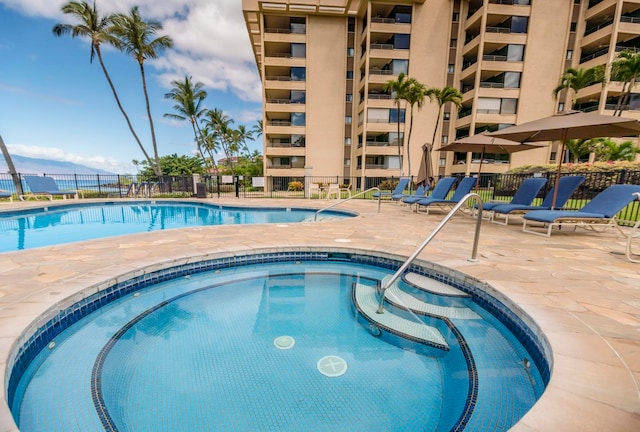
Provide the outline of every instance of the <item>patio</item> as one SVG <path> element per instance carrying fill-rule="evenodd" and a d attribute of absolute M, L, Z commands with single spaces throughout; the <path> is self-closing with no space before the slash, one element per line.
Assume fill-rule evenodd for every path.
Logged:
<path fill-rule="evenodd" d="M 418 257 L 462 272 L 487 282 L 500 293 L 509 298 L 538 323 L 553 349 L 553 372 L 548 388 L 536 405 L 512 430 L 517 431 L 638 431 L 640 427 L 640 265 L 627 261 L 624 255 L 625 241 L 614 229 L 599 234 L 582 230 L 554 232 L 550 239 L 522 233 L 520 222 L 506 227 L 484 222 L 481 233 L 478 262 L 467 261 L 472 247 L 474 219 L 457 215 Z M 0 431 L 16 431 L 5 400 L 7 358 L 15 341 L 26 328 L 53 305 L 85 288 L 142 268 L 153 269 L 184 261 L 193 256 L 229 254 L 255 250 L 277 250 L 294 248 L 355 249 L 408 257 L 440 221 L 444 213 L 426 215 L 409 212 L 406 207 L 388 203 L 383 204 L 381 213 L 377 213 L 377 202 L 354 200 L 337 207 L 360 212 L 359 217 L 342 221 L 261 226 L 236 225 L 162 231 L 0 254 L 0 355 L 2 394 L 0 401 Z M 323 206 L 327 202 L 269 199 L 268 206 Z M 222 204 L 264 206 L 266 200 L 225 198 L 207 201 Z M 33 208 L 41 203 L 6 203 L 1 209 Z"/>

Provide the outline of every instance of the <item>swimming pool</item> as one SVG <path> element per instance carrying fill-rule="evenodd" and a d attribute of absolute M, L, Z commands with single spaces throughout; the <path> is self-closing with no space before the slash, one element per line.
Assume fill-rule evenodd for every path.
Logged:
<path fill-rule="evenodd" d="M 421 266 L 413 266 L 411 271 L 444 281 L 469 294 L 471 298 L 426 295 L 435 305 L 468 309 L 476 318 L 439 319 L 439 326 L 451 349 L 445 354 L 431 357 L 425 347 L 388 332 L 377 333 L 356 313 L 351 298 L 354 283 L 373 286 L 402 264 L 394 259 L 357 253 L 293 251 L 229 257 L 186 264 L 125 280 L 63 310 L 24 344 L 15 357 L 7 395 L 21 430 L 210 430 L 214 424 L 221 430 L 498 430 L 507 430 L 536 402 L 548 381 L 549 367 L 540 341 L 512 310 L 470 282 Z M 341 376 L 329 377 L 321 373 L 321 359 L 345 359 L 346 367 Z M 403 290 L 416 291 L 405 282 Z"/>
<path fill-rule="evenodd" d="M 30 210 L 8 211 L 0 213 L 0 252 L 6 252 L 113 236 L 177 228 L 234 224 L 291 223 L 306 221 L 313 221 L 317 210 L 300 208 L 254 207 L 237 207 L 216 205 L 198 202 L 154 201 L 83 203 L 85 204 L 54 205 Z M 355 216 L 352 212 L 328 210 L 318 214 L 318 220 L 327 220 Z"/>

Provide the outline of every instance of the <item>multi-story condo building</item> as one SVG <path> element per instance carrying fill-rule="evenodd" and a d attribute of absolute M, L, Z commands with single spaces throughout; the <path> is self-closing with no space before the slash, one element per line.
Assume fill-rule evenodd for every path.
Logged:
<path fill-rule="evenodd" d="M 640 0 L 266 0 L 243 0 L 244 16 L 263 85 L 265 176 L 332 176 L 357 179 L 417 174 L 424 143 L 431 143 L 437 126 L 435 148 L 462 137 L 544 117 L 570 108 L 574 95 L 564 90 L 556 100 L 552 95 L 562 73 L 569 67 L 582 68 L 611 64 L 620 50 L 637 50 L 640 46 Z M 438 105 L 427 100 L 423 106 L 413 108 L 413 124 L 408 145 L 411 110 L 401 102 L 400 111 L 384 84 L 397 78 L 401 72 L 429 87 L 453 86 L 462 92 L 462 109 L 445 103 L 438 126 Z M 555 162 L 557 146 L 551 146 L 508 155 L 484 155 L 483 173 L 503 172 L 514 166 Z M 576 108 L 611 113 L 623 86 L 619 82 L 609 81 L 580 90 L 576 96 Z M 435 172 L 445 175 L 478 173 L 480 153 L 434 152 Z M 625 107 L 625 116 L 638 117 L 633 110 L 640 105 L 640 95 L 634 93 Z"/>

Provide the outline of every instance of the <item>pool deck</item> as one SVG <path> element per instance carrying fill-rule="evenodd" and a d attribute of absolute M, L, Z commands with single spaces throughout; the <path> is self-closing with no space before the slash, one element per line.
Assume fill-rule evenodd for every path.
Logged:
<path fill-rule="evenodd" d="M 640 431 L 640 265 L 627 261 L 624 255 L 626 239 L 613 229 L 601 234 L 583 230 L 555 232 L 548 238 L 522 233 L 520 219 L 516 218 L 509 227 L 483 222 L 477 263 L 467 260 L 471 252 L 475 219 L 457 214 L 423 251 L 418 258 L 451 268 L 484 281 L 509 298 L 536 321 L 550 342 L 554 361 L 550 383 L 540 400 L 511 431 Z M 378 214 L 376 201 L 353 200 L 338 207 L 359 212 L 359 217 L 337 221 L 280 225 L 239 225 L 189 228 L 138 234 L 0 254 L 0 384 L 3 390 L 0 397 L 0 432 L 17 431 L 6 404 L 6 362 L 12 347 L 23 331 L 55 304 L 89 286 L 110 280 L 143 267 L 156 267 L 168 262 L 182 262 L 191 256 L 243 253 L 259 250 L 317 247 L 334 249 L 345 248 L 409 256 L 440 222 L 444 213 L 416 214 L 394 203 L 384 202 Z M 222 204 L 256 206 L 321 207 L 328 203 L 324 200 L 244 199 L 229 198 L 206 201 Z M 0 203 L 0 211 L 46 205 L 50 203 Z"/>

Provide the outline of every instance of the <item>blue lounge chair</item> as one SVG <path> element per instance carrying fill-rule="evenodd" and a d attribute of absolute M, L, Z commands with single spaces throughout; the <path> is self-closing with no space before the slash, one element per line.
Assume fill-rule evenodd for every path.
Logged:
<path fill-rule="evenodd" d="M 403 199 L 403 203 L 411 205 L 416 204 L 418 201 L 431 198 L 436 199 L 445 199 L 447 195 L 448 195 L 456 180 L 456 177 L 446 177 L 439 180 L 433 190 L 431 196 L 427 197 L 407 197 Z"/>
<path fill-rule="evenodd" d="M 588 228 L 595 230 L 596 226 L 601 226 L 603 230 L 609 227 L 616 227 L 624 235 L 617 224 L 615 216 L 624 208 L 636 198 L 635 193 L 640 193 L 640 185 L 624 185 L 619 184 L 610 186 L 598 194 L 589 202 L 578 211 L 554 210 L 535 210 L 524 214 L 523 232 L 541 235 L 549 237 L 553 226 L 568 226 Z M 531 222 L 546 225 L 547 229 L 546 233 L 529 229 Z"/>
<path fill-rule="evenodd" d="M 492 209 L 492 222 L 500 224 L 508 225 L 508 220 L 510 215 L 518 214 L 520 215 L 532 210 L 551 210 L 555 186 L 547 194 L 542 202 L 539 206 L 535 206 L 519 204 L 504 204 L 496 206 Z M 564 176 L 559 179 L 558 186 L 558 191 L 555 208 L 559 209 L 563 207 L 580 184 L 585 181 L 585 176 Z M 504 222 L 502 222 L 496 217 L 499 215 L 504 215 Z"/>
<path fill-rule="evenodd" d="M 439 206 L 452 206 L 459 203 L 462 198 L 468 194 L 475 185 L 477 181 L 477 177 L 467 177 L 462 179 L 458 186 L 457 186 L 453 195 L 450 199 L 439 199 L 431 197 L 425 198 L 416 202 L 417 206 L 417 211 L 419 211 L 420 207 L 425 207 L 427 208 L 426 212 L 428 215 L 430 207 L 434 205 Z"/>
<path fill-rule="evenodd" d="M 376 192 L 371 195 L 375 198 L 390 198 L 394 195 L 402 194 L 407 187 L 409 183 L 410 179 L 408 178 L 400 178 L 399 182 L 395 188 L 392 192 Z"/>
<path fill-rule="evenodd" d="M 487 212 L 489 220 L 493 218 L 492 212 L 495 207 L 506 204 L 531 205 L 536 196 L 547 180 L 544 178 L 526 178 L 520 185 L 510 202 L 495 201 L 483 203 L 483 211 Z"/>
<path fill-rule="evenodd" d="M 22 195 L 18 198 L 22 200 L 30 198 L 34 198 L 36 199 L 40 196 L 44 196 L 52 200 L 54 196 L 62 196 L 64 200 L 68 196 L 72 196 L 77 199 L 79 194 L 78 190 L 60 190 L 53 178 L 46 176 L 22 176 L 30 190 L 30 194 Z"/>
<path fill-rule="evenodd" d="M 404 199 L 410 197 L 415 197 L 424 198 L 429 189 L 424 186 L 425 185 L 420 185 L 413 194 L 409 194 L 409 195 L 401 193 L 401 194 L 392 195 L 391 198 L 392 200 L 404 202 Z"/>
<path fill-rule="evenodd" d="M 9 202 L 13 202 L 13 194 L 10 192 L 4 190 L 0 190 L 0 198 L 7 198 L 11 201 Z"/>

